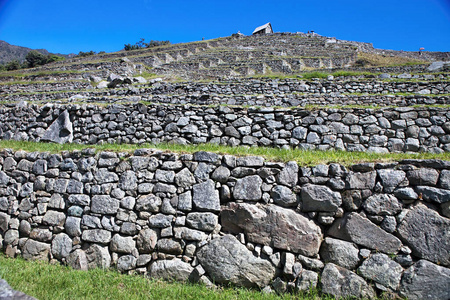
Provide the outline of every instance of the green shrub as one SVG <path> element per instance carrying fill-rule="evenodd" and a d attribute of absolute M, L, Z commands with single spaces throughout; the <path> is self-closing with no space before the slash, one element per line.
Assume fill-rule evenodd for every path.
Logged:
<path fill-rule="evenodd" d="M 5 65 L 6 70 L 8 71 L 17 70 L 21 68 L 22 66 L 18 60 L 14 60 L 10 62 Z"/>

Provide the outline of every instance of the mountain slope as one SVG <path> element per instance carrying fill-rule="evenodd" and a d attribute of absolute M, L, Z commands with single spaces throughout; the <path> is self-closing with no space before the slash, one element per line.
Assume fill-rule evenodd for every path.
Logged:
<path fill-rule="evenodd" d="M 0 64 L 4 64 L 14 60 L 18 60 L 22 63 L 24 61 L 26 56 L 30 51 L 35 50 L 45 55 L 47 55 L 51 53 L 45 49 L 33 49 L 25 47 L 20 46 L 12 45 L 4 41 L 0 40 Z M 67 57 L 67 55 L 59 54 L 55 54 L 57 55 Z"/>

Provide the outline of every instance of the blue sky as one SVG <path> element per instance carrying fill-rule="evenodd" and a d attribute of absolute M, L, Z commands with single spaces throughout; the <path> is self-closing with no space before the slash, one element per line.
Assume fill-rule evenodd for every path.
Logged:
<path fill-rule="evenodd" d="M 238 31 L 250 35 L 255 27 L 271 21 L 275 32 L 306 32 L 311 29 L 320 34 L 341 39 L 374 43 L 375 48 L 416 51 L 422 46 L 429 51 L 450 51 L 450 0 L 332 0 L 256 1 L 234 0 L 222 1 L 134 0 L 124 1 L 111 0 L 107 1 L 99 0 L 0 0 L 0 39 L 12 44 L 34 48 L 43 48 L 56 53 L 77 53 L 81 51 L 118 51 L 127 43 L 133 44 L 141 38 L 148 40 L 169 40 L 173 43 L 194 41 L 227 36 Z"/>

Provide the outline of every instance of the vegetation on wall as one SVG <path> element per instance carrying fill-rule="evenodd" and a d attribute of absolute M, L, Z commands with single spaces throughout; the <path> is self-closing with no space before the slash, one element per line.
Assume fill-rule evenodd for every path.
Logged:
<path fill-rule="evenodd" d="M 140 41 L 137 42 L 133 45 L 129 44 L 125 44 L 124 46 L 124 50 L 128 51 L 131 50 L 135 50 L 139 49 L 148 48 L 171 44 L 170 41 L 162 41 L 152 40 L 148 43 L 146 43 L 144 38 L 141 38 Z"/>

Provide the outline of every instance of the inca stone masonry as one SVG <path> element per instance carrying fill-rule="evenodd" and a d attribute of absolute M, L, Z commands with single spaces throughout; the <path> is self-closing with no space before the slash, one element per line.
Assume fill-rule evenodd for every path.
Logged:
<path fill-rule="evenodd" d="M 280 292 L 305 290 L 319 285 L 323 292 L 342 297 L 372 298 L 382 291 L 411 299 L 448 299 L 450 295 L 450 162 L 435 160 L 406 160 L 395 163 L 365 163 L 347 167 L 337 164 L 300 167 L 294 162 L 282 163 L 265 161 L 259 157 L 237 157 L 204 152 L 180 155 L 147 149 L 136 150 L 134 154 L 105 152 L 96 153 L 93 149 L 57 154 L 4 150 L 0 154 L 0 232 L 6 255 L 13 257 L 20 255 L 27 259 L 57 260 L 77 269 L 106 268 L 114 266 L 122 272 L 135 272 L 155 278 L 160 278 L 253 287 Z"/>

